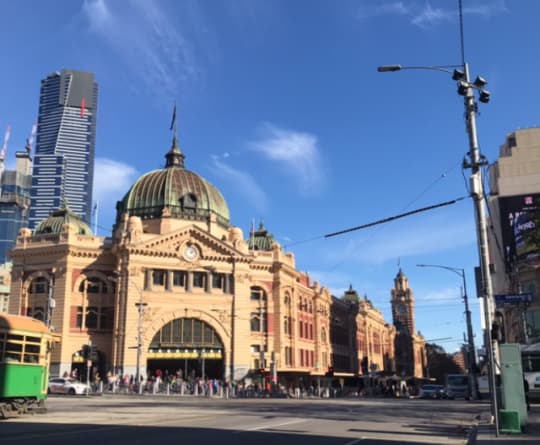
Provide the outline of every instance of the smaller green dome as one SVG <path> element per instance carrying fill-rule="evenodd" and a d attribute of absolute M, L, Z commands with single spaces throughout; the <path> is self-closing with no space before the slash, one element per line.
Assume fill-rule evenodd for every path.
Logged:
<path fill-rule="evenodd" d="M 74 227 L 77 234 L 86 235 L 92 235 L 91 229 L 80 217 L 70 210 L 66 203 L 64 201 L 58 210 L 53 211 L 51 215 L 39 223 L 34 230 L 34 235 L 51 234 L 60 234 L 63 230 L 64 224 L 70 224 Z"/>
<path fill-rule="evenodd" d="M 249 238 L 247 241 L 248 247 L 251 250 L 270 251 L 275 241 L 271 233 L 268 232 L 264 227 L 262 221 L 261 221 L 257 230 L 255 231 L 251 230 Z"/>

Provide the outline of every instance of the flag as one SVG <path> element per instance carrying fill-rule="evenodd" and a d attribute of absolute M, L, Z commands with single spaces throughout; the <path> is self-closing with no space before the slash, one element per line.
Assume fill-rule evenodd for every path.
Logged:
<path fill-rule="evenodd" d="M 176 122 L 176 102 L 174 105 L 172 119 L 170 127 L 170 130 L 173 130 L 173 127 L 175 130 Z"/>
<path fill-rule="evenodd" d="M 81 98 L 80 109 L 80 117 L 82 118 L 84 117 L 85 101 L 84 97 Z"/>

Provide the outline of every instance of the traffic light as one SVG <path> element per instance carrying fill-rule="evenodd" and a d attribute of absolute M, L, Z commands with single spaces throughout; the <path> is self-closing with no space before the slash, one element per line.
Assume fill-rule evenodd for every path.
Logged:
<path fill-rule="evenodd" d="M 265 374 L 265 370 L 264 368 L 260 368 L 258 372 L 259 372 L 259 376 L 260 378 L 264 378 Z"/>
<path fill-rule="evenodd" d="M 329 365 L 328 370 L 325 375 L 327 377 L 333 377 L 334 375 L 334 369 L 331 365 L 330 367 Z"/>

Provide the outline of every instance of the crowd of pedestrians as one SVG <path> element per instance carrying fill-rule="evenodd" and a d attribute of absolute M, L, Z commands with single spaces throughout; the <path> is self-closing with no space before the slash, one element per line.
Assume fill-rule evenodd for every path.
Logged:
<path fill-rule="evenodd" d="M 320 382 L 314 381 L 309 384 L 298 383 L 282 384 L 274 384 L 267 379 L 255 381 L 248 379 L 237 382 L 231 382 L 222 379 L 204 378 L 196 375 L 194 370 L 187 377 L 181 369 L 172 374 L 168 370 L 162 371 L 158 369 L 146 376 L 140 376 L 140 381 L 133 375 L 108 372 L 102 377 L 99 372 L 95 372 L 91 384 L 92 392 L 99 393 L 148 394 L 171 394 L 227 398 L 236 397 L 241 398 L 264 397 L 313 398 L 354 397 L 376 396 L 393 397 L 408 397 L 416 394 L 417 388 L 392 381 L 374 381 L 354 387 L 346 387 L 327 380 Z"/>

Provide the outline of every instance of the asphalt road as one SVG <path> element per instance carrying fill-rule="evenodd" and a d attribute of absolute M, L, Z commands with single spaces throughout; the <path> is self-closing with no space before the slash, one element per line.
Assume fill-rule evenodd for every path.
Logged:
<path fill-rule="evenodd" d="M 0 445 L 55 444 L 99 445 L 118 444 L 160 444 L 177 443 L 198 445 L 251 443 L 255 445 L 278 444 L 345 445 L 434 444 L 463 444 L 469 427 L 475 416 L 487 409 L 481 402 L 393 399 L 315 399 L 244 399 L 226 400 L 170 396 L 101 396 L 81 397 L 57 396 L 47 400 L 48 413 L 0 421 Z"/>

